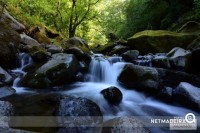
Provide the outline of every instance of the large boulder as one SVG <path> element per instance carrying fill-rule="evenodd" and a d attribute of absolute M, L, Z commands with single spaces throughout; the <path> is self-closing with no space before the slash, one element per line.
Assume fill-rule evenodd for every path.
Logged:
<path fill-rule="evenodd" d="M 64 50 L 67 50 L 68 48 L 76 46 L 77 47 L 83 51 L 85 53 L 90 53 L 90 50 L 87 42 L 81 38 L 77 37 L 72 37 L 72 38 L 64 40 L 63 47 L 64 45 Z"/>
<path fill-rule="evenodd" d="M 67 54 L 59 53 L 61 54 L 56 54 L 52 55 L 52 59 L 51 59 L 44 64 L 40 67 L 34 71 L 32 72 L 27 73 L 27 74 L 21 81 L 22 86 L 32 87 L 37 88 L 41 88 L 60 85 L 66 84 L 74 80 L 79 69 L 79 65 L 77 60 L 75 56 L 71 54 Z"/>
<path fill-rule="evenodd" d="M 176 100 L 173 100 L 179 103 L 184 106 L 191 108 L 195 110 L 200 111 L 200 88 L 198 88 L 188 83 L 184 82 L 180 83 L 178 87 L 174 90 L 173 94 L 173 98 Z"/>
<path fill-rule="evenodd" d="M 122 92 L 117 88 L 113 86 L 110 87 L 105 89 L 100 92 L 108 102 L 112 104 L 116 104 L 116 105 L 121 103 L 123 96 Z"/>
<path fill-rule="evenodd" d="M 141 54 L 154 53 L 159 53 L 161 52 L 166 53 L 175 47 L 187 48 L 188 44 L 198 37 L 198 34 L 186 33 L 179 33 L 167 31 L 161 30 L 147 30 L 137 33 L 130 38 L 129 37 L 127 45 L 140 51 Z"/>
<path fill-rule="evenodd" d="M 6 25 L 1 22 L 0 23 L 0 52 L 1 50 L 0 55 L 0 66 L 7 69 L 9 68 L 13 68 L 16 67 L 17 61 L 17 55 L 18 51 L 17 50 L 17 46 L 19 45 L 20 39 L 19 34 L 10 27 Z"/>
<path fill-rule="evenodd" d="M 81 132 L 85 133 L 90 132 L 96 132 L 99 130 L 98 125 L 103 123 L 102 114 L 97 104 L 85 98 L 63 97 L 65 98 L 61 98 L 59 103 L 56 109 L 55 114 L 57 116 L 61 116 L 57 118 L 57 123 L 61 125 L 65 125 L 64 128 L 59 129 L 58 132 L 59 133 L 70 132 L 77 133 Z"/>
<path fill-rule="evenodd" d="M 150 133 L 150 131 L 144 127 L 143 123 L 139 120 L 133 117 L 118 117 L 120 118 L 115 118 L 107 121 L 105 122 L 104 122 L 103 126 L 102 133 Z"/>
<path fill-rule="evenodd" d="M 181 82 L 187 82 L 192 84 L 198 87 L 200 87 L 200 78 L 197 76 L 183 72 L 179 71 L 171 70 L 160 68 L 155 68 L 140 66 L 135 65 L 131 64 L 126 64 L 121 73 L 119 74 L 118 79 L 119 82 L 128 87 L 131 88 L 148 91 L 152 92 L 152 91 L 164 89 L 162 88 L 166 87 L 170 87 L 175 88 Z"/>
<path fill-rule="evenodd" d="M 13 79 L 11 75 L 2 68 L 0 66 L 0 86 L 12 84 Z"/>
<path fill-rule="evenodd" d="M 128 87 L 137 89 L 151 91 L 152 89 L 155 90 L 157 89 L 159 84 L 158 73 L 156 69 L 154 68 L 147 67 L 134 65 L 132 64 L 127 64 L 123 69 L 118 78 L 118 81 Z"/>
<path fill-rule="evenodd" d="M 25 30 L 25 26 L 24 25 L 20 23 L 14 18 L 4 9 L 2 14 L 0 16 L 0 22 L 2 22 L 6 24 L 14 30 L 20 32 L 24 31 Z M 2 8 L 0 5 L 0 9 L 2 12 Z"/>
<path fill-rule="evenodd" d="M 189 71 L 190 70 L 191 60 L 191 52 L 178 47 L 176 47 L 172 49 L 167 55 L 168 59 L 169 58 L 172 69 L 185 71 Z"/>

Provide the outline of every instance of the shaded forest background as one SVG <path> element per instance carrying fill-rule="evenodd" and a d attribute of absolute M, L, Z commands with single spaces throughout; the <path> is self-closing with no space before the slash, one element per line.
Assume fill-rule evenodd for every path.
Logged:
<path fill-rule="evenodd" d="M 36 26 L 46 27 L 57 32 L 59 32 L 62 38 L 77 36 L 81 37 L 88 41 L 90 45 L 94 45 L 105 44 L 107 40 L 109 33 L 113 33 L 119 37 L 125 39 L 129 38 L 136 33 L 143 30 L 150 30 L 165 29 L 175 31 L 183 24 L 188 21 L 195 21 L 200 22 L 200 0 L 0 0 L 0 4 L 10 12 L 14 16 L 27 27 L 30 28 Z"/>

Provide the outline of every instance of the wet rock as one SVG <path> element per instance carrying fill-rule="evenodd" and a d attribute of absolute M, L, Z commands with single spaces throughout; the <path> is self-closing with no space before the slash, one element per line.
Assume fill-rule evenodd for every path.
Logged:
<path fill-rule="evenodd" d="M 128 43 L 127 45 L 140 51 L 141 54 L 156 53 L 157 53 L 161 52 L 166 53 L 175 47 L 177 47 L 186 48 L 192 41 L 198 37 L 198 34 L 188 33 L 179 33 L 162 30 L 147 30 L 137 33 L 130 38 L 128 39 Z"/>
<path fill-rule="evenodd" d="M 2 68 L 0 66 L 0 86 L 8 85 L 12 84 L 13 80 L 12 76 Z"/>
<path fill-rule="evenodd" d="M 0 117 L 1 115 L 0 127 L 7 128 L 9 127 L 9 122 L 10 120 L 8 116 L 10 116 L 14 115 L 14 109 L 11 103 L 4 101 L 0 101 Z M 6 117 L 3 117 L 4 116 Z"/>
<path fill-rule="evenodd" d="M 58 53 L 62 53 L 63 51 L 62 47 L 61 47 L 57 45 L 47 45 L 46 48 L 47 48 L 47 52 L 50 52 L 52 54 Z"/>
<path fill-rule="evenodd" d="M 38 50 L 40 51 L 31 52 L 31 54 L 30 54 L 34 62 L 43 62 L 47 60 L 49 57 L 50 59 L 50 54 L 47 52 L 43 50 Z"/>
<path fill-rule="evenodd" d="M 118 81 L 126 86 L 131 88 L 135 88 L 137 89 L 150 91 L 155 90 L 157 90 L 159 85 L 158 72 L 155 68 L 153 68 L 147 67 L 134 65 L 130 64 L 126 64 L 119 76 L 118 77 Z"/>
<path fill-rule="evenodd" d="M 116 105 L 121 103 L 123 96 L 122 92 L 117 88 L 113 86 L 110 87 L 105 89 L 100 92 L 108 102 L 112 104 L 116 104 Z"/>
<path fill-rule="evenodd" d="M 119 62 L 123 61 L 122 60 L 122 57 L 118 56 L 110 56 L 112 57 L 108 57 L 108 61 L 113 64 Z"/>
<path fill-rule="evenodd" d="M 198 76 L 194 75 L 179 71 L 165 69 L 161 68 L 157 68 L 157 70 L 159 74 L 159 88 L 170 87 L 174 88 L 178 86 L 180 82 L 187 82 L 192 84 L 198 87 L 200 87 L 200 78 Z"/>
<path fill-rule="evenodd" d="M 139 55 L 139 51 L 137 50 L 131 50 L 129 51 L 128 51 L 122 54 L 122 57 L 125 61 L 130 62 L 134 60 L 136 60 Z"/>
<path fill-rule="evenodd" d="M 61 98 L 55 113 L 56 116 L 63 116 L 58 118 L 57 121 L 60 126 L 61 125 L 66 125 L 66 127 L 58 130 L 58 133 L 71 132 L 75 133 L 84 132 L 82 133 L 91 132 L 98 132 L 96 131 L 100 129 L 98 127 L 94 127 L 102 123 L 103 119 L 102 118 L 102 114 L 99 107 L 93 102 L 85 98 L 63 97 L 65 98 Z"/>
<path fill-rule="evenodd" d="M 0 52 L 1 50 L 0 55 L 0 66 L 7 69 L 16 67 L 17 61 L 17 55 L 18 51 L 17 48 L 19 44 L 20 40 L 19 34 L 11 28 L 8 26 L 0 22 Z"/>
<path fill-rule="evenodd" d="M 180 103 L 182 105 L 197 111 L 200 111 L 200 88 L 194 86 L 188 83 L 184 82 L 183 82 L 181 83 L 180 83 L 178 87 L 174 90 L 173 97 L 174 98 L 176 102 Z"/>
<path fill-rule="evenodd" d="M 168 102 L 172 102 L 172 98 L 173 88 L 169 87 L 167 87 L 163 88 L 158 94 L 157 97 L 163 101 Z"/>
<path fill-rule="evenodd" d="M 10 27 L 16 31 L 21 32 L 25 30 L 25 26 L 24 25 L 20 23 L 14 18 L 4 9 L 3 13 L 2 13 L 0 18 L 0 22 L 4 22 L 3 23 L 8 25 Z M 2 8 L 0 5 L 0 10 L 2 10 Z"/>
<path fill-rule="evenodd" d="M 108 121 L 104 122 L 102 130 L 102 133 L 150 133 L 150 131 L 144 127 L 144 126 L 141 121 L 140 121 L 133 117 L 121 117 L 119 118 L 115 118 Z"/>
<path fill-rule="evenodd" d="M 192 51 L 191 60 L 191 71 L 192 73 L 200 75 L 200 69 L 199 71 L 200 65 L 200 57 L 199 59 L 200 55 L 200 47 L 199 49 L 195 49 L 197 50 Z"/>
<path fill-rule="evenodd" d="M 21 84 L 24 86 L 37 88 L 41 88 L 60 85 L 66 84 L 72 82 L 75 78 L 77 74 L 79 69 L 79 65 L 77 60 L 75 56 L 71 54 L 67 54 L 59 53 L 61 54 L 56 54 L 52 55 L 52 59 L 48 61 L 43 65 L 33 72 L 29 72 L 21 81 Z"/>
<path fill-rule="evenodd" d="M 152 61 L 152 65 L 153 67 L 164 68 L 169 69 L 171 67 L 170 64 L 169 58 L 165 56 L 156 56 Z"/>
<path fill-rule="evenodd" d="M 34 132 L 22 130 L 18 129 L 6 128 L 1 128 L 0 126 L 0 132 L 3 133 L 34 133 Z"/>
<path fill-rule="evenodd" d="M 174 48 L 167 54 L 167 57 L 169 57 L 170 61 L 170 62 L 172 69 L 184 71 L 188 71 L 190 70 L 191 56 L 191 52 L 178 47 Z"/>
<path fill-rule="evenodd" d="M 0 98 L 2 98 L 7 96 L 11 96 L 11 95 L 15 94 L 16 90 L 10 87 L 5 87 L 7 86 L 3 87 L 0 87 Z"/>

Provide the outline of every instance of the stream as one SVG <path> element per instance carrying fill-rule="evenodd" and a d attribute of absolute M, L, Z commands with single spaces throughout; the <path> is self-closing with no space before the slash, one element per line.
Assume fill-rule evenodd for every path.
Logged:
<path fill-rule="evenodd" d="M 147 96 L 141 92 L 136 91 L 133 89 L 128 89 L 117 82 L 117 78 L 126 63 L 121 60 L 121 57 L 113 57 L 108 59 L 103 56 L 104 55 L 96 54 L 93 57 L 89 67 L 89 72 L 85 76 L 87 80 L 86 82 L 77 82 L 64 86 L 69 89 L 59 90 L 59 93 L 80 97 L 88 98 L 98 104 L 102 112 L 104 117 L 104 121 L 108 120 L 112 118 L 124 116 L 145 116 L 149 118 L 152 116 L 184 116 L 188 113 L 193 113 L 197 116 L 200 116 L 200 114 L 189 109 L 176 105 L 170 105 L 159 101 L 153 98 L 154 97 Z M 31 58 L 26 54 L 22 53 L 19 55 L 20 63 L 20 67 L 12 71 L 18 74 L 18 78 L 16 78 L 14 82 L 13 87 L 16 91 L 17 94 L 23 93 L 27 93 L 27 92 L 31 93 L 40 92 L 36 90 L 23 87 L 18 87 L 18 83 L 21 77 L 27 74 L 23 70 L 23 68 L 32 63 Z M 100 92 L 104 89 L 109 87 L 114 86 L 120 89 L 123 95 L 122 102 L 118 105 L 111 105 L 108 103 Z M 151 131 L 162 132 L 166 132 L 162 129 L 156 128 Z"/>

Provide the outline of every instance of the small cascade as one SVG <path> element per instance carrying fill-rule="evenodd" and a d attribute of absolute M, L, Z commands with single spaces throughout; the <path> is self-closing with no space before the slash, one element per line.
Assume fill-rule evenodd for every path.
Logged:
<path fill-rule="evenodd" d="M 104 56 L 100 55 L 94 55 L 91 62 L 89 66 L 90 76 L 89 82 L 109 83 L 114 84 L 117 82 L 117 77 L 120 71 L 120 69 L 122 69 L 125 63 L 120 62 L 121 60 L 121 58 L 119 57 L 115 57 L 107 59 Z"/>
<path fill-rule="evenodd" d="M 24 68 L 29 65 L 33 63 L 32 58 L 26 53 L 19 53 L 18 57 L 19 61 L 19 65 L 18 68 L 17 68 L 11 71 L 14 73 L 18 76 L 14 81 L 13 84 L 13 89 L 14 87 L 17 91 L 17 85 L 21 78 L 23 76 L 27 73 L 23 71 L 23 67 Z"/>

